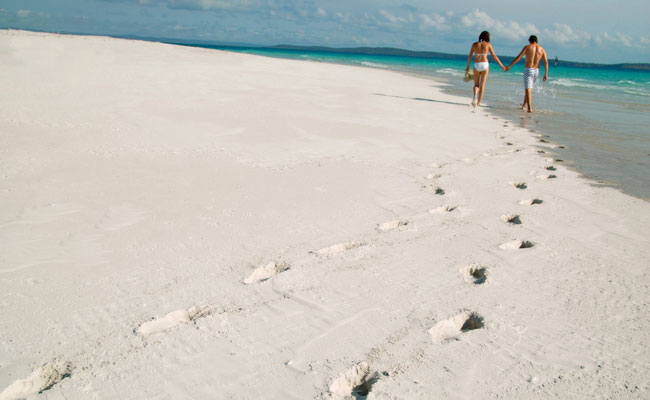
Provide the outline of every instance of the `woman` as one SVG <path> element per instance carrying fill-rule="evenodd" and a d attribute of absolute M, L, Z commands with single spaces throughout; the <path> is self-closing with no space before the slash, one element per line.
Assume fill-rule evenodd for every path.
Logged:
<path fill-rule="evenodd" d="M 484 31 L 480 34 L 478 42 L 473 43 L 468 57 L 466 71 L 469 72 L 469 65 L 473 54 L 475 56 L 474 65 L 474 82 L 472 106 L 480 106 L 484 91 L 485 83 L 489 72 L 488 53 L 492 55 L 493 58 L 501 67 L 505 71 L 506 69 L 494 52 L 494 51 L 490 42 L 490 35 L 488 31 Z M 477 91 L 478 93 L 478 100 L 477 97 Z"/>

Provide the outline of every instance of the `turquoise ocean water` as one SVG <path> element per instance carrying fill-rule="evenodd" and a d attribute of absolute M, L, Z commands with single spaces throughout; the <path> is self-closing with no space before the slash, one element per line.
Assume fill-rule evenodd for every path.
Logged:
<path fill-rule="evenodd" d="M 650 201 L 650 72 L 596 69 L 565 66 L 560 62 L 556 68 L 551 61 L 548 81 L 537 85 L 533 94 L 534 114 L 523 113 L 519 108 L 523 98 L 523 60 L 505 74 L 492 60 L 483 103 L 488 110 L 525 128 L 547 136 L 549 142 L 564 146 L 564 149 L 547 149 L 592 180 L 618 188 L 624 192 Z M 468 108 L 471 101 L 473 84 L 462 81 L 466 61 L 456 60 L 314 51 L 204 46 L 219 49 L 273 57 L 350 65 L 391 70 L 435 79 L 446 83 L 446 91 L 467 98 Z"/>

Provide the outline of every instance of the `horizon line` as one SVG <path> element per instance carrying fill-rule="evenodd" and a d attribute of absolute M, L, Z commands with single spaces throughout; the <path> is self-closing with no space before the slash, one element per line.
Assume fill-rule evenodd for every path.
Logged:
<path fill-rule="evenodd" d="M 130 39 L 181 45 L 203 44 L 210 46 L 235 47 L 242 47 L 266 49 L 274 49 L 283 48 L 290 51 L 292 47 L 296 50 L 331 51 L 337 52 L 359 50 L 391 50 L 412 54 L 373 53 L 377 55 L 389 55 L 409 57 L 417 57 L 418 55 L 431 58 L 433 54 L 458 58 L 466 58 L 464 54 L 442 52 L 433 50 L 412 50 L 403 48 L 386 46 L 333 47 L 322 45 L 296 45 L 281 43 L 270 45 L 264 45 L 247 42 L 233 42 L 213 40 L 178 38 L 159 36 L 147 36 L 131 34 L 88 33 L 69 31 L 55 31 L 7 27 L 0 28 L 1 29 L 23 31 L 37 33 L 47 33 L 80 36 L 102 36 L 123 39 Z M 598 68 L 637 66 L 642 68 L 620 68 L 620 69 L 644 72 L 650 72 L 650 62 L 631 62 L 603 63 L 557 59 L 570 66 Z M 508 57 L 513 59 L 517 56 L 502 55 L 502 57 Z M 550 63 L 556 58 L 548 58 Z M 360 52 L 359 54 L 373 54 Z"/>

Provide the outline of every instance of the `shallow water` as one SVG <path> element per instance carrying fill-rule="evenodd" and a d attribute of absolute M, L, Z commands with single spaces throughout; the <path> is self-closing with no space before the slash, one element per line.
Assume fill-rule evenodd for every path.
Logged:
<path fill-rule="evenodd" d="M 494 62 L 488 78 L 483 104 L 491 112 L 544 135 L 551 144 L 539 144 L 550 146 L 556 144 L 566 148 L 552 148 L 552 151 L 575 167 L 589 179 L 616 187 L 624 192 L 646 200 L 650 199 L 650 108 L 650 72 L 641 71 L 607 70 L 564 66 L 550 67 L 549 80 L 545 83 L 540 81 L 533 93 L 533 106 L 536 113 L 530 114 L 520 111 L 523 95 L 523 61 L 505 74 Z M 275 57 L 342 64 L 394 70 L 433 78 L 447 83 L 446 91 L 466 97 L 469 107 L 473 84 L 462 81 L 466 62 L 459 60 L 305 51 L 250 48 L 230 48 L 207 46 L 220 49 Z"/>

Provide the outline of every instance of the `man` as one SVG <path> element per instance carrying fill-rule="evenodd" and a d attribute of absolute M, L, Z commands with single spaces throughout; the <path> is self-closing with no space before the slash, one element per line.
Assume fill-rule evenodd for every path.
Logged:
<path fill-rule="evenodd" d="M 506 72 L 525 55 L 524 85 L 525 91 L 524 101 L 522 105 L 522 110 L 526 110 L 530 113 L 532 112 L 531 97 L 534 84 L 539 75 L 539 65 L 541 60 L 544 60 L 545 73 L 543 77 L 544 83 L 547 79 L 549 66 L 545 50 L 537 42 L 537 38 L 534 34 L 529 37 L 529 45 L 525 46 L 519 54 L 506 69 Z"/>

